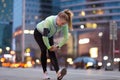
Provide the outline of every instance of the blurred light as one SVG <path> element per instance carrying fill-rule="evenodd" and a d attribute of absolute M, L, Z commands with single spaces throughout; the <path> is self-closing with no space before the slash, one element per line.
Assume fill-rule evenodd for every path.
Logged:
<path fill-rule="evenodd" d="M 21 34 L 22 34 L 22 30 L 20 30 L 16 31 L 13 35 L 13 37 L 15 37 Z"/>
<path fill-rule="evenodd" d="M 80 28 L 83 29 L 86 27 L 84 25 L 80 25 Z"/>
<path fill-rule="evenodd" d="M 1 58 L 0 60 L 1 62 L 5 62 L 5 58 Z"/>
<path fill-rule="evenodd" d="M 10 49 L 10 47 L 6 47 L 6 50 L 9 51 Z"/>
<path fill-rule="evenodd" d="M 9 66 L 12 68 L 18 68 L 20 64 L 18 63 L 13 63 Z"/>
<path fill-rule="evenodd" d="M 0 47 L 0 53 L 2 53 L 2 49 Z"/>
<path fill-rule="evenodd" d="M 67 61 L 71 66 L 73 63 L 73 62 L 72 58 L 68 58 Z"/>
<path fill-rule="evenodd" d="M 83 16 L 85 16 L 85 14 L 86 16 L 85 11 L 81 11 L 80 15 Z"/>
<path fill-rule="evenodd" d="M 96 10 L 91 11 L 94 13 L 92 14 L 96 14 Z"/>
<path fill-rule="evenodd" d="M 80 39 L 79 42 L 79 44 L 85 44 L 90 42 L 89 38 L 83 38 L 85 39 Z"/>
<path fill-rule="evenodd" d="M 72 58 L 68 58 L 67 61 L 67 62 L 71 62 L 72 60 Z"/>
<path fill-rule="evenodd" d="M 24 34 L 33 34 L 34 32 L 34 30 L 24 30 Z"/>
<path fill-rule="evenodd" d="M 114 62 L 119 62 L 120 60 L 120 58 L 114 58 Z"/>
<path fill-rule="evenodd" d="M 87 66 L 93 66 L 93 62 L 89 62 L 88 61 Z"/>
<path fill-rule="evenodd" d="M 97 28 L 97 24 L 95 23 L 93 23 L 92 26 L 92 28 L 95 28 L 93 29 Z"/>
<path fill-rule="evenodd" d="M 26 34 L 29 34 L 29 30 L 24 30 L 25 35 Z"/>
<path fill-rule="evenodd" d="M 100 9 L 98 11 L 97 9 L 97 14 L 101 15 L 104 14 L 104 10 Z"/>
<path fill-rule="evenodd" d="M 98 66 L 102 66 L 102 62 L 98 62 Z"/>
<path fill-rule="evenodd" d="M 27 48 L 25 52 L 28 53 L 30 53 L 31 49 L 30 51 L 30 48 Z"/>
<path fill-rule="evenodd" d="M 32 57 L 29 55 L 26 57 L 26 61 L 32 61 Z"/>
<path fill-rule="evenodd" d="M 27 63 L 27 67 L 32 67 L 32 65 L 31 61 L 28 61 Z"/>
<path fill-rule="evenodd" d="M 90 51 L 90 56 L 93 58 L 97 58 L 98 56 L 98 48 L 96 47 L 90 48 L 90 49 L 89 53 Z"/>
<path fill-rule="evenodd" d="M 30 56 L 30 53 L 25 53 L 24 55 L 26 56 Z"/>
<path fill-rule="evenodd" d="M 117 62 L 117 58 L 114 58 L 114 62 Z"/>
<path fill-rule="evenodd" d="M 12 58 L 12 55 L 10 54 L 4 54 L 4 58 Z"/>
<path fill-rule="evenodd" d="M 88 22 L 87 21 L 86 26 L 87 28 L 91 28 L 92 27 L 92 23 Z"/>
<path fill-rule="evenodd" d="M 38 59 L 36 59 L 36 63 L 40 64 L 40 60 Z"/>
<path fill-rule="evenodd" d="M 97 24 L 96 23 L 92 23 L 88 22 L 85 24 L 87 28 L 91 28 L 96 29 L 97 28 Z"/>
<path fill-rule="evenodd" d="M 47 59 L 47 63 L 50 63 L 52 61 L 49 59 Z"/>
<path fill-rule="evenodd" d="M 10 50 L 10 54 L 14 55 L 15 53 L 16 52 L 12 50 L 11 52 Z"/>
<path fill-rule="evenodd" d="M 30 34 L 34 34 L 34 30 L 30 30 L 29 33 Z"/>
<path fill-rule="evenodd" d="M 120 60 L 120 58 L 117 58 L 117 62 L 119 62 Z"/>
<path fill-rule="evenodd" d="M 104 60 L 108 60 L 108 56 L 104 56 L 103 59 Z"/>
<path fill-rule="evenodd" d="M 68 63 L 71 65 L 73 65 L 73 61 L 72 61 Z"/>
<path fill-rule="evenodd" d="M 108 61 L 107 66 L 111 66 L 111 63 L 109 62 Z"/>
<path fill-rule="evenodd" d="M 103 36 L 103 32 L 99 32 L 98 36 L 101 37 Z"/>

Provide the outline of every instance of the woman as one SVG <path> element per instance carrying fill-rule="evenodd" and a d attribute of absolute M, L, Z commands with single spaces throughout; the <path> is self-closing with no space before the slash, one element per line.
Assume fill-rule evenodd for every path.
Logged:
<path fill-rule="evenodd" d="M 51 60 L 52 65 L 53 65 L 57 75 L 58 80 L 61 80 L 66 73 L 67 72 L 65 68 L 64 68 L 60 70 L 58 64 L 55 53 L 55 51 L 62 47 L 66 42 L 68 39 L 68 33 L 69 29 L 72 29 L 72 15 L 73 15 L 71 11 L 68 9 L 66 9 L 58 13 L 58 15 L 53 15 L 48 17 L 44 20 L 37 24 L 36 28 L 34 32 L 34 37 L 39 46 L 41 50 L 41 62 L 43 70 L 44 75 L 44 79 L 50 79 L 47 73 L 47 68 L 46 70 L 47 64 L 47 56 L 46 58 L 47 51 L 48 49 L 48 54 Z M 61 31 L 62 31 L 64 35 L 64 37 L 62 41 L 57 45 L 54 45 L 53 38 L 53 37 L 57 31 L 58 32 Z"/>

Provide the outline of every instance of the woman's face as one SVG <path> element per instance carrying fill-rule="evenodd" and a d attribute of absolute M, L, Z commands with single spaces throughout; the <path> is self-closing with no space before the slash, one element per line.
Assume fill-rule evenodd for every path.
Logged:
<path fill-rule="evenodd" d="M 58 17 L 57 16 L 56 23 L 58 26 L 62 26 L 68 23 L 67 22 L 67 21 L 62 18 Z"/>

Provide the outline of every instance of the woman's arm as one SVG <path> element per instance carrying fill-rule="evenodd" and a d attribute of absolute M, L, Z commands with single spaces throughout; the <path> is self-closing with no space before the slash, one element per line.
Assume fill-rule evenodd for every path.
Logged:
<path fill-rule="evenodd" d="M 67 42 L 68 38 L 68 26 L 67 25 L 62 29 L 63 35 L 63 40 L 59 42 L 61 43 L 58 44 L 59 47 L 61 47 Z"/>
<path fill-rule="evenodd" d="M 43 32 L 43 38 L 42 36 L 44 44 L 46 45 L 47 49 L 50 49 L 51 47 L 49 43 L 48 36 L 49 32 L 50 34 L 49 26 L 50 22 L 48 18 L 46 18 L 45 22 L 44 20 L 44 24 L 43 27 L 44 25 Z"/>

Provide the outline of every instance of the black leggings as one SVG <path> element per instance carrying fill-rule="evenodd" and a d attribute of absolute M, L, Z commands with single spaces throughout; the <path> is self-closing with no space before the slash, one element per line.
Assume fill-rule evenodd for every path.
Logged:
<path fill-rule="evenodd" d="M 46 66 L 47 68 L 47 54 L 46 56 L 47 52 L 47 48 L 44 43 L 42 38 L 42 34 L 36 29 L 34 31 L 34 37 L 39 46 L 41 50 L 41 62 L 43 70 L 43 72 L 47 71 Z M 55 52 L 53 51 L 49 51 L 48 49 L 48 54 L 51 60 L 52 65 L 53 65 L 56 72 L 58 72 L 59 68 L 57 59 L 56 58 Z M 53 37 L 50 37 L 49 40 L 50 45 L 53 45 L 54 44 L 53 39 Z"/>

